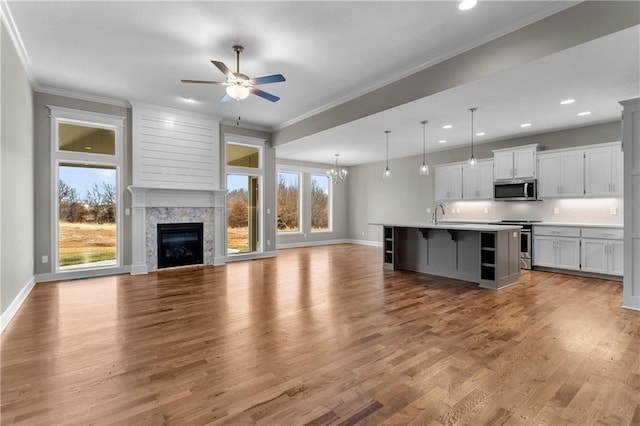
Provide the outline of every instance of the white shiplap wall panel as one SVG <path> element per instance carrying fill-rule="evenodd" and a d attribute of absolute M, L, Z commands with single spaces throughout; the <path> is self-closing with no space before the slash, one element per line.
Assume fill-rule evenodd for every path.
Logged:
<path fill-rule="evenodd" d="M 140 104 L 133 103 L 133 187 L 202 190 L 214 190 L 220 187 L 219 123 L 215 119 L 211 119 L 187 112 Z"/>

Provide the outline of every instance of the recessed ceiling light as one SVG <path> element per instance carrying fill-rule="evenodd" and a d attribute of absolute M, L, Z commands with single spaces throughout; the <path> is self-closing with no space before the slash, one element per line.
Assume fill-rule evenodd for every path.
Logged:
<path fill-rule="evenodd" d="M 184 97 L 183 100 L 188 103 L 195 103 L 195 100 L 191 98 Z"/>
<path fill-rule="evenodd" d="M 480 132 L 476 133 L 476 136 L 484 136 L 485 134 L 485 132 Z"/>
<path fill-rule="evenodd" d="M 85 146 L 84 149 L 87 150 L 92 150 L 92 147 L 90 146 Z"/>
<path fill-rule="evenodd" d="M 524 123 L 519 126 L 523 128 L 528 127 L 529 127 L 533 124 L 529 123 Z"/>
<path fill-rule="evenodd" d="M 447 140 L 442 139 L 444 140 L 439 140 L 438 143 L 442 144 L 447 142 Z"/>
<path fill-rule="evenodd" d="M 462 0 L 459 4 L 458 8 L 461 10 L 468 10 L 472 8 L 477 5 L 477 0 Z"/>
<path fill-rule="evenodd" d="M 591 112 L 589 111 L 583 111 L 585 112 L 581 112 L 576 115 L 580 116 L 586 116 L 591 114 Z"/>
<path fill-rule="evenodd" d="M 444 129 L 451 129 L 453 126 L 451 124 L 447 124 L 442 127 Z"/>
<path fill-rule="evenodd" d="M 568 99 L 564 100 L 560 102 L 562 105 L 566 105 L 571 104 L 575 102 L 575 99 Z"/>

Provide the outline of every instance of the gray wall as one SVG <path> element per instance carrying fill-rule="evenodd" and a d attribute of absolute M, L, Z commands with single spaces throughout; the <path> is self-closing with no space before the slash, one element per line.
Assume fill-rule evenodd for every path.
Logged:
<path fill-rule="evenodd" d="M 126 117 L 124 137 L 124 162 L 125 166 L 122 175 L 124 189 L 131 183 L 131 109 L 124 107 L 104 104 L 43 93 L 35 93 L 33 114 L 34 118 L 35 156 L 35 249 L 32 253 L 35 264 L 35 274 L 53 273 L 55 269 L 52 264 L 51 244 L 53 237 L 53 231 L 51 227 L 52 210 L 51 171 L 51 142 L 50 111 L 47 105 L 57 106 L 85 111 L 108 114 L 117 116 Z M 131 265 L 131 216 L 123 216 L 123 265 Z M 131 199 L 128 191 L 123 191 L 123 198 L 119 200 L 123 209 L 131 207 Z M 43 255 L 49 256 L 49 263 L 42 263 L 41 259 Z"/>
<path fill-rule="evenodd" d="M 298 246 L 311 245 L 319 242 L 341 240 L 348 238 L 348 210 L 349 206 L 348 195 L 348 183 L 351 178 L 350 174 L 345 182 L 332 186 L 332 232 L 311 233 L 311 202 L 310 197 L 302 197 L 302 217 L 301 232 L 294 235 L 281 234 L 277 236 L 277 245 L 293 245 Z M 292 166 L 291 169 L 300 168 L 316 169 L 324 171 L 329 169 L 334 165 L 330 164 L 315 163 L 278 159 L 276 167 L 286 170 L 288 166 Z M 301 190 L 303 194 L 311 194 L 311 181 L 309 173 L 304 173 L 302 183 Z M 275 184 L 278 176 L 274 176 L 274 182 Z"/>
<path fill-rule="evenodd" d="M 435 188 L 434 165 L 467 160 L 469 153 L 469 147 L 429 153 L 426 158 L 432 173 L 428 176 L 418 176 L 418 168 L 422 161 L 422 155 L 390 160 L 389 165 L 393 175 L 392 180 L 382 180 L 384 163 L 380 162 L 351 167 L 348 182 L 349 209 L 348 214 L 348 238 L 380 242 L 382 233 L 379 226 L 367 225 L 372 222 L 399 221 L 420 221 L 431 220 L 425 209 L 435 207 L 434 194 Z M 532 203 L 498 203 L 491 201 L 482 201 L 447 204 L 447 219 L 462 220 L 491 220 L 504 218 L 549 220 L 551 208 L 560 202 L 562 215 L 553 215 L 554 221 L 576 222 L 576 214 L 593 222 L 622 224 L 622 200 L 609 200 L 603 209 L 590 213 L 588 208 L 599 201 L 578 200 L 572 205 L 563 204 L 563 200 Z M 608 142 L 620 141 L 620 121 L 501 141 L 487 144 L 475 145 L 474 150 L 478 159 L 492 158 L 494 149 L 539 143 L 543 149 L 554 149 Z M 618 216 L 608 215 L 609 206 L 618 206 Z M 461 213 L 452 214 L 450 208 L 461 208 Z M 489 206 L 489 215 L 484 214 L 484 206 Z M 523 217 L 532 215 L 537 217 Z"/>
<path fill-rule="evenodd" d="M 34 159 L 33 136 L 33 92 L 27 75 L 2 20 L 0 20 L 1 55 L 0 86 L 1 109 L 0 190 L 0 223 L 0 311 L 3 315 L 21 290 L 30 283 L 34 276 L 33 248 L 34 244 Z"/>

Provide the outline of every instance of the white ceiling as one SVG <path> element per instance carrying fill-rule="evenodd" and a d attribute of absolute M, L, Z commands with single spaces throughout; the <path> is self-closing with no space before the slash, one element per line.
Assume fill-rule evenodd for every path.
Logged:
<path fill-rule="evenodd" d="M 187 110 L 220 118 L 231 124 L 240 115 L 243 126 L 275 130 L 331 107 L 571 6 L 576 2 L 540 1 L 481 1 L 476 8 L 462 13 L 454 1 L 416 2 L 184 2 L 5 2 L 4 10 L 9 12 L 24 48 L 35 90 L 124 101 L 132 100 Z M 639 31 L 637 27 L 450 90 L 277 147 L 277 157 L 331 163 L 334 152 L 341 153 L 341 161 L 348 165 L 381 160 L 384 156 L 384 129 L 390 129 L 390 156 L 394 158 L 422 152 L 420 120 L 429 120 L 428 135 L 429 152 L 469 143 L 469 107 L 479 107 L 475 117 L 476 129 L 488 134 L 475 140 L 479 143 L 516 136 L 613 120 L 620 116 L 617 101 L 639 96 Z M 235 69 L 235 57 L 231 47 L 238 42 L 246 47 L 241 57 L 241 72 L 253 76 L 283 73 L 288 81 L 260 87 L 282 98 L 275 105 L 255 96 L 240 102 L 220 103 L 223 87 L 182 84 L 179 79 L 220 80 L 223 75 L 209 62 L 214 58 Z M 578 99 L 573 105 L 560 107 L 558 102 L 568 96 Z M 518 127 L 524 120 L 534 123 L 528 130 Z M 577 111 L 592 110 L 591 116 L 577 117 Z M 455 128 L 445 131 L 440 126 L 451 122 Z M 184 98 L 192 98 L 197 102 L 188 104 Z M 447 144 L 436 143 L 446 137 Z"/>

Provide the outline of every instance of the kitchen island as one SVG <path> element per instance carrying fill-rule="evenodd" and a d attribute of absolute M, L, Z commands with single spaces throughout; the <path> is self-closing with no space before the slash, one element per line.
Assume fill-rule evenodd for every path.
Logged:
<path fill-rule="evenodd" d="M 446 223 L 414 222 L 412 223 L 370 223 L 383 226 L 383 252 L 385 268 L 407 270 L 458 279 L 478 283 L 481 288 L 498 289 L 517 283 L 520 275 L 520 226 L 465 223 Z"/>

